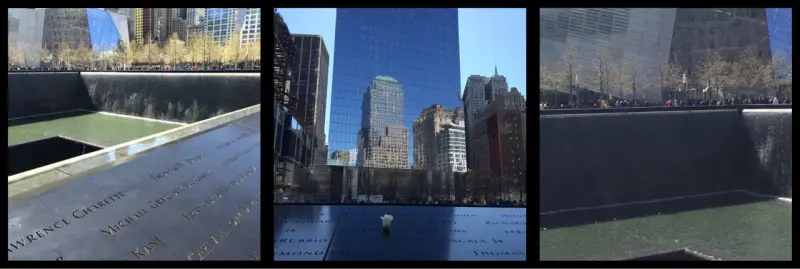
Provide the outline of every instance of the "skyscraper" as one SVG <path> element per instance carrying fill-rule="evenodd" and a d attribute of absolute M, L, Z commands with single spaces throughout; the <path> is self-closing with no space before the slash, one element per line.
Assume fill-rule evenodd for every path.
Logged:
<path fill-rule="evenodd" d="M 239 16 L 243 16 L 243 26 L 241 27 L 240 38 L 242 44 L 246 43 L 253 42 L 260 37 L 261 26 L 260 22 L 261 10 L 260 8 L 246 8 L 244 14 Z M 327 58 L 326 60 L 326 68 L 327 66 Z M 326 73 L 327 76 L 327 70 Z"/>
<path fill-rule="evenodd" d="M 45 10 L 45 14 L 44 27 L 42 35 L 43 40 L 42 45 L 50 51 L 55 53 L 63 42 L 74 49 L 81 45 L 91 49 L 95 57 L 103 53 L 109 53 L 114 48 L 119 46 L 120 42 L 127 43 L 129 37 L 127 25 L 127 19 L 125 15 L 110 12 L 100 8 L 50 8 Z"/>
<path fill-rule="evenodd" d="M 438 149 L 436 169 L 438 171 L 453 172 L 467 172 L 465 132 L 464 124 L 464 120 L 462 119 L 447 123 L 441 125 L 442 129 L 437 138 L 438 142 Z"/>
<path fill-rule="evenodd" d="M 206 8 L 205 20 L 206 30 L 215 41 L 226 43 L 231 37 L 235 33 L 241 28 L 241 24 L 237 24 L 237 15 L 239 12 L 239 8 Z"/>
<path fill-rule="evenodd" d="M 468 77 L 462 98 L 465 110 L 465 120 L 467 155 L 467 162 L 468 166 L 474 170 L 477 156 L 484 156 L 473 150 L 474 146 L 474 125 L 476 124 L 478 116 L 493 100 L 499 99 L 507 94 L 508 90 L 507 79 L 503 76 L 499 75 L 495 66 L 495 74 L 491 77 L 486 77 L 478 75 L 472 75 Z"/>
<path fill-rule="evenodd" d="M 369 86 L 363 98 L 362 107 L 362 127 L 358 134 L 358 165 L 362 167 L 397 168 L 408 168 L 409 161 L 408 140 L 408 128 L 403 125 L 404 95 L 401 85 L 395 78 L 384 76 L 377 76 Z"/>
<path fill-rule="evenodd" d="M 329 136 L 329 150 L 349 149 L 356 148 L 362 126 L 359 120 L 363 116 L 361 106 L 366 86 L 377 76 L 387 76 L 397 80 L 402 85 L 404 110 L 393 116 L 400 119 L 399 124 L 405 127 L 406 132 L 413 127 L 413 120 L 417 118 L 422 110 L 436 103 L 448 108 L 459 108 L 460 77 L 458 23 L 458 9 L 337 9 L 335 55 L 333 72 Z M 406 142 L 407 154 L 413 154 L 413 139 L 409 136 Z M 359 151 L 359 156 L 366 153 Z"/>
<path fill-rule="evenodd" d="M 319 149 L 325 145 L 325 116 L 327 95 L 329 56 L 325 43 L 321 36 L 317 35 L 292 34 L 295 46 L 296 58 L 292 71 L 294 81 L 291 85 L 291 94 L 298 97 L 298 107 L 295 115 L 303 126 L 312 129 L 316 139 L 316 148 Z M 328 155 L 327 151 L 321 154 L 323 158 Z M 316 160 L 314 163 L 319 164 Z"/>
<path fill-rule="evenodd" d="M 775 67 L 776 74 L 782 76 L 786 75 L 792 62 L 792 8 L 767 8 L 766 12 L 769 35 L 770 45 L 773 58 L 773 63 Z"/>
<path fill-rule="evenodd" d="M 540 60 L 542 64 L 552 65 L 560 61 L 566 51 L 573 51 L 581 63 L 576 73 L 580 79 L 577 83 L 579 87 L 599 92 L 599 82 L 594 74 L 599 63 L 598 52 L 607 52 L 612 66 L 620 66 L 634 61 L 644 77 L 654 77 L 660 65 L 670 62 L 678 64 L 686 71 L 691 88 L 703 88 L 697 77 L 698 64 L 708 50 L 717 50 L 725 60 L 730 62 L 740 54 L 745 47 L 754 46 L 763 59 L 769 57 L 770 39 L 766 9 L 762 8 L 545 8 L 540 10 Z M 649 100 L 659 102 L 669 97 L 667 91 L 653 85 L 637 85 L 637 98 L 644 96 Z M 630 99 L 634 95 L 629 91 L 621 96 Z M 619 95 L 616 91 L 611 91 L 611 95 Z M 604 92 L 610 87 L 604 86 Z"/>
<path fill-rule="evenodd" d="M 418 118 L 414 121 L 412 130 L 413 136 L 413 153 L 414 169 L 436 169 L 438 160 L 439 146 L 439 135 L 443 125 L 459 121 L 456 119 L 456 112 L 452 109 L 444 108 L 440 105 L 436 104 L 422 111 Z M 463 122 L 463 112 L 459 108 L 462 119 Z M 463 130 L 463 123 L 461 127 Z"/>

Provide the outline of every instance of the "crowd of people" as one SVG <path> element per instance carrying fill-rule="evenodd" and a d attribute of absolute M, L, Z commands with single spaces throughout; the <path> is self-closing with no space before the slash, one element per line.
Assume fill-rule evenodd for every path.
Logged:
<path fill-rule="evenodd" d="M 604 100 L 600 99 L 589 102 L 571 102 L 567 104 L 562 103 L 557 106 L 552 106 L 546 101 L 539 103 L 539 110 L 558 108 L 556 109 L 595 108 L 613 108 L 636 107 L 651 107 L 656 106 L 677 107 L 711 106 L 734 105 L 767 104 L 779 105 L 777 104 L 791 104 L 791 98 L 785 97 L 781 99 L 777 97 L 768 98 L 762 97 L 735 97 L 737 98 L 717 99 L 697 99 L 693 98 L 683 99 L 670 99 L 663 103 L 651 103 L 645 100 L 637 100 L 633 101 L 617 99 L 618 100 Z"/>
<path fill-rule="evenodd" d="M 721 99 L 690 99 L 684 100 L 676 99 L 672 99 L 665 102 L 664 106 L 671 107 L 703 106 L 720 105 L 740 105 L 763 104 L 771 104 L 775 105 L 782 104 L 791 104 L 791 99 L 787 97 L 780 99 L 777 97 L 770 98 L 760 97 L 746 97 L 740 98 Z"/>

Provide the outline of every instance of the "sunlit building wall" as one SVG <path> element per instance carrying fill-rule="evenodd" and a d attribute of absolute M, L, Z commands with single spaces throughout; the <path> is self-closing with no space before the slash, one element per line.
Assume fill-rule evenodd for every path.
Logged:
<path fill-rule="evenodd" d="M 261 25 L 260 21 L 261 13 L 261 8 L 246 8 L 243 15 L 243 24 L 241 28 L 240 34 L 241 44 L 253 42 L 260 37 Z"/>
<path fill-rule="evenodd" d="M 39 52 L 42 47 L 43 35 L 45 16 L 45 9 L 41 8 L 32 9 L 26 8 L 8 8 L 8 37 L 9 45 L 14 47 L 21 55 L 22 60 L 15 63 L 21 65 L 27 64 L 35 67 L 39 67 Z"/>
<path fill-rule="evenodd" d="M 205 18 L 206 30 L 215 41 L 223 43 L 227 42 L 231 37 L 235 33 L 239 30 L 241 25 L 237 25 L 237 15 L 239 12 L 239 8 L 206 8 Z"/>
<path fill-rule="evenodd" d="M 144 13 L 144 9 L 142 8 L 135 8 L 134 15 L 135 13 L 135 18 L 134 22 L 135 26 L 134 31 L 135 40 L 136 44 L 143 44 L 145 39 L 144 38 L 144 19 L 143 15 Z"/>

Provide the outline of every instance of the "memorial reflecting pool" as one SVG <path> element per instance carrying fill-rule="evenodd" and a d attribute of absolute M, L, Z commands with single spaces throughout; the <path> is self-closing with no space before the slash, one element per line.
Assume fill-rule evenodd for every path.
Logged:
<path fill-rule="evenodd" d="M 755 196 L 744 192 L 730 192 L 722 194 L 652 203 L 547 214 L 540 215 L 540 260 L 621 260 L 686 249 L 720 260 L 792 260 L 792 213 L 791 202 Z"/>
<path fill-rule="evenodd" d="M 12 145 L 54 136 L 61 136 L 105 147 L 111 146 L 168 130 L 182 125 L 154 121 L 94 113 L 80 110 L 66 113 L 13 120 L 9 120 L 8 135 L 8 145 Z"/>

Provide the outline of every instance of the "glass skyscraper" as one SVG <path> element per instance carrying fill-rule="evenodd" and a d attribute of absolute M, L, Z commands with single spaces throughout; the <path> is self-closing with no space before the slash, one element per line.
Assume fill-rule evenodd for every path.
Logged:
<path fill-rule="evenodd" d="M 458 9 L 338 9 L 336 17 L 336 37 L 332 87 L 329 138 L 329 151 L 357 149 L 358 143 L 358 134 L 362 127 L 362 109 L 365 93 L 372 82 L 377 79 L 382 80 L 388 77 L 401 86 L 403 102 L 402 123 L 410 133 L 414 121 L 424 109 L 438 103 L 447 108 L 454 109 L 460 106 L 460 70 L 458 24 Z M 412 136 L 407 137 L 408 156 L 413 156 Z"/>
<path fill-rule="evenodd" d="M 785 58 L 785 61 L 774 59 L 776 73 L 783 75 L 788 71 L 787 66 L 791 64 L 792 48 L 792 8 L 766 8 L 767 23 L 769 31 L 770 48 L 774 58 L 776 54 Z"/>

